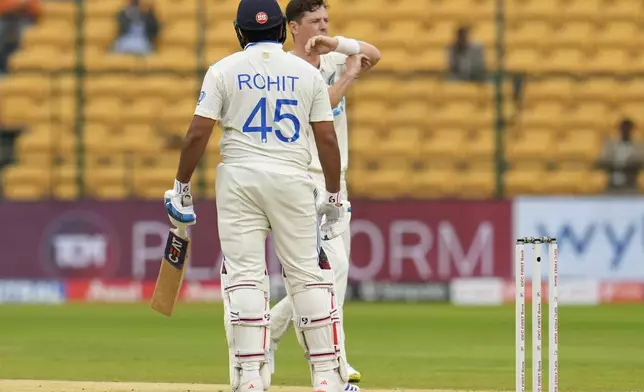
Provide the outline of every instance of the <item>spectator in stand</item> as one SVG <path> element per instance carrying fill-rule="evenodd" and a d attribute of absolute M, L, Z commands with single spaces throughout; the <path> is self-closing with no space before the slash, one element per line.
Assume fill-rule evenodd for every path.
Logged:
<path fill-rule="evenodd" d="M 606 170 L 609 176 L 606 193 L 619 193 L 624 194 L 637 193 L 638 184 L 637 181 L 638 175 L 644 164 L 644 146 L 642 143 L 633 141 L 633 134 L 635 127 L 634 123 L 630 118 L 625 118 L 620 122 L 619 129 L 619 139 L 609 140 L 605 143 L 602 153 L 597 162 L 599 167 Z"/>
<path fill-rule="evenodd" d="M 118 32 L 113 48 L 114 52 L 122 53 L 139 54 L 144 55 L 155 51 L 157 38 L 160 30 L 160 25 L 155 13 L 152 3 L 150 1 L 130 0 L 129 5 L 124 8 L 117 14 Z"/>
<path fill-rule="evenodd" d="M 456 32 L 455 40 L 448 48 L 448 62 L 449 66 L 448 73 L 450 80 L 477 82 L 484 82 L 487 76 L 485 63 L 484 50 L 482 45 L 470 41 L 469 36 L 469 29 L 465 27 L 459 27 Z"/>
<path fill-rule="evenodd" d="M 0 0 L 0 75 L 6 73 L 7 69 L 7 65 L 10 55 L 19 49 L 21 40 L 22 32 L 27 28 L 38 20 L 42 12 L 42 0 Z"/>

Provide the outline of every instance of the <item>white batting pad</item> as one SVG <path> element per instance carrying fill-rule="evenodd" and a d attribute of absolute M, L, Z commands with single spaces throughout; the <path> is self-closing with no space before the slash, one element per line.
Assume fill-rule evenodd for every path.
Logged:
<path fill-rule="evenodd" d="M 259 371 L 264 383 L 264 391 L 270 387 L 270 373 L 267 362 L 267 352 L 270 339 L 270 316 L 268 282 L 266 277 L 264 284 L 260 285 L 249 283 L 242 283 L 230 286 L 226 285 L 225 275 L 222 274 L 224 308 L 225 312 L 225 324 L 230 356 L 230 373 L 231 385 L 234 391 L 239 386 L 242 371 Z"/>

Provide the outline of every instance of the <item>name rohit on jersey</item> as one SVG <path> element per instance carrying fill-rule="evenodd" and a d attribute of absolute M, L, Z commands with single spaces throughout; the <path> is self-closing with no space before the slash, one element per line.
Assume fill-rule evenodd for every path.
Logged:
<path fill-rule="evenodd" d="M 284 92 L 295 92 L 296 81 L 300 77 L 292 76 L 275 76 L 273 77 L 260 74 L 248 75 L 250 74 L 238 74 L 238 88 L 240 91 L 244 91 L 244 89 L 253 90 L 255 89 L 262 90 Z"/>

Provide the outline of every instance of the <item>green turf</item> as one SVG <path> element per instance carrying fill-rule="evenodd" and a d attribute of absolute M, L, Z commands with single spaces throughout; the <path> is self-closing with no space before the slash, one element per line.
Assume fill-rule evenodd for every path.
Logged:
<path fill-rule="evenodd" d="M 61 379 L 123 381 L 161 381 L 227 383 L 228 368 L 221 305 L 179 305 L 173 318 L 166 319 L 143 305 L 70 305 L 46 307 L 36 306 L 0 306 L 0 378 Z M 362 372 L 364 388 L 394 388 L 514 389 L 514 307 L 458 307 L 430 304 L 366 304 L 350 303 L 345 308 L 349 361 Z M 644 391 L 644 312 L 641 306 L 562 307 L 560 311 L 560 390 L 568 391 Z M 292 332 L 277 352 L 277 373 L 274 377 L 274 384 L 308 385 L 308 369 Z M 547 385 L 547 347 L 544 347 L 544 385 Z M 547 316 L 543 328 L 545 342 L 547 338 Z"/>

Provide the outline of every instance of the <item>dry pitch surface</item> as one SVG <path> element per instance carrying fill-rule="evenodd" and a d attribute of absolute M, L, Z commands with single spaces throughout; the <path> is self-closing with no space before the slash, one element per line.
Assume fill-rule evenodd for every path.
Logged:
<path fill-rule="evenodd" d="M 228 385 L 162 383 L 107 382 L 67 381 L 32 380 L 0 380 L 0 392 L 225 392 L 229 390 Z M 310 392 L 311 388 L 299 386 L 275 386 L 270 388 L 271 391 L 280 392 Z M 390 390 L 362 389 L 362 391 L 369 392 L 389 392 L 393 391 L 404 392 L 466 392 L 468 391 L 446 390 L 408 390 L 402 389 Z"/>

